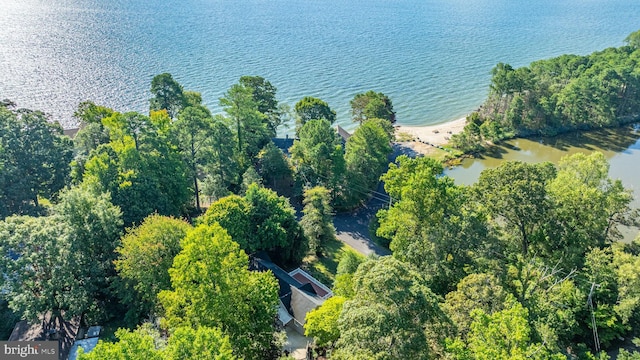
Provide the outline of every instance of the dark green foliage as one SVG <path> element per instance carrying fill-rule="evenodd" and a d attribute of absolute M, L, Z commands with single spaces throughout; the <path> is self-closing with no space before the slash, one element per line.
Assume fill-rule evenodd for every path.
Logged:
<path fill-rule="evenodd" d="M 299 140 L 296 140 L 290 150 L 292 163 L 295 169 L 298 180 L 307 187 L 323 186 L 330 190 L 333 199 L 337 198 L 340 194 L 344 173 L 344 151 L 337 133 L 331 126 L 328 120 L 310 120 L 299 130 Z"/>
<path fill-rule="evenodd" d="M 331 125 L 336 119 L 336 113 L 329 106 L 326 102 L 320 99 L 308 96 L 300 100 L 295 106 L 295 111 L 297 116 L 296 125 L 297 130 L 303 127 L 309 120 L 319 120 L 323 119 L 328 121 Z"/>
<path fill-rule="evenodd" d="M 164 73 L 155 76 L 152 81 L 150 90 L 153 96 L 150 100 L 150 110 L 155 111 L 162 110 L 166 110 L 171 118 L 176 118 L 178 114 L 185 106 L 187 102 L 184 93 L 183 87 L 168 73 Z"/>
<path fill-rule="evenodd" d="M 556 176 L 555 167 L 550 163 L 531 164 L 510 161 L 502 164 L 497 168 L 483 171 L 475 188 L 475 192 L 483 206 L 487 209 L 491 216 L 503 220 L 515 240 L 516 245 L 524 256 L 528 254 L 530 245 L 536 246 L 542 239 L 542 229 L 547 211 L 551 208 L 546 193 L 547 184 Z"/>
<path fill-rule="evenodd" d="M 439 176 L 443 169 L 440 163 L 430 158 L 421 158 L 411 159 L 405 156 L 399 156 L 396 164 L 391 164 L 389 171 L 381 178 L 385 183 L 385 189 L 394 201 L 393 205 L 387 210 L 378 211 L 379 226 L 377 235 L 391 240 L 390 247 L 396 258 L 410 263 L 423 271 L 431 289 L 437 293 L 444 295 L 447 291 L 452 290 L 455 283 L 467 275 L 467 271 L 474 266 L 476 256 L 480 256 L 491 239 L 487 233 L 487 224 L 482 213 L 475 208 L 467 189 L 455 185 L 451 178 Z"/>
<path fill-rule="evenodd" d="M 188 167 L 183 160 L 182 156 L 169 139 L 168 118 L 162 113 L 153 113 L 151 118 L 135 113 L 115 114 L 102 120 L 109 131 L 111 142 L 100 146 L 92 152 L 85 165 L 84 182 L 102 192 L 109 192 L 112 196 L 112 201 L 122 209 L 124 222 L 126 226 L 141 222 L 145 217 L 154 212 L 164 215 L 180 216 L 185 214 L 192 198 L 190 188 L 191 180 Z"/>
<path fill-rule="evenodd" d="M 277 89 L 267 80 L 259 76 L 242 76 L 239 81 L 240 84 L 251 89 L 253 96 L 253 100 L 257 103 L 258 111 L 265 115 L 265 119 L 270 137 L 275 137 L 278 126 L 282 123 L 281 113 L 278 106 L 278 102 L 275 96 Z"/>
<path fill-rule="evenodd" d="M 258 155 L 258 172 L 264 181 L 264 185 L 272 189 L 282 195 L 290 194 L 290 189 L 293 181 L 292 174 L 292 170 L 286 157 L 283 152 L 274 145 L 273 142 L 269 142 L 260 152 Z"/>
<path fill-rule="evenodd" d="M 428 359 L 434 357 L 437 348 L 438 336 L 445 337 L 447 320 L 438 305 L 438 298 L 429 290 L 424 279 L 414 268 L 391 257 L 386 257 L 379 260 L 370 260 L 360 266 L 354 276 L 354 298 L 345 302 L 338 320 L 338 326 L 341 336 L 331 357 L 337 359 L 367 358 L 390 359 Z"/>
<path fill-rule="evenodd" d="M 307 243 L 302 230 L 295 217 L 295 211 L 291 206 L 286 198 L 277 195 L 274 191 L 260 187 L 256 184 L 252 184 L 248 188 L 244 197 L 233 195 L 221 199 L 213 203 L 202 218 L 201 223 L 212 225 L 217 222 L 226 230 L 234 241 L 239 243 L 240 247 L 250 253 L 262 250 L 268 251 L 273 258 L 284 263 L 299 263 L 307 250 Z"/>
<path fill-rule="evenodd" d="M 268 126 L 267 115 L 263 114 L 259 109 L 260 103 L 254 99 L 254 88 L 241 84 L 234 84 L 220 100 L 220 104 L 224 109 L 227 114 L 226 121 L 236 136 L 236 151 L 241 167 L 240 171 L 243 173 L 258 153 L 269 141 L 272 135 Z"/>
<path fill-rule="evenodd" d="M 42 314 L 49 312 L 53 323 L 63 317 L 68 320 L 74 316 L 85 315 L 92 321 L 105 319 L 102 313 L 107 303 L 113 300 L 108 288 L 114 280 L 115 274 L 112 261 L 122 225 L 120 210 L 109 202 L 108 196 L 96 194 L 81 188 L 74 188 L 62 194 L 60 203 L 53 207 L 52 215 L 34 218 L 29 216 L 12 216 L 0 222 L 0 273 L 5 274 L 2 288 L 8 291 L 1 295 L 8 300 L 9 307 L 26 320 L 37 321 Z M 43 324 L 47 327 L 53 324 Z"/>
<path fill-rule="evenodd" d="M 352 110 L 352 117 L 353 121 L 362 123 L 365 120 L 376 118 L 387 120 L 391 123 L 395 123 L 395 114 L 391 100 L 387 96 L 382 93 L 377 93 L 371 90 L 364 93 L 356 94 L 350 102 Z"/>
<path fill-rule="evenodd" d="M 0 220 L 13 214 L 22 215 L 33 215 L 43 212 L 40 203 L 40 198 L 55 199 L 58 192 L 69 182 L 70 166 L 72 155 L 72 144 L 70 139 L 63 135 L 61 127 L 57 124 L 50 123 L 46 115 L 42 112 L 25 109 L 12 110 L 6 107 L 0 106 Z"/>
<path fill-rule="evenodd" d="M 483 146 L 485 141 L 495 142 L 511 136 L 554 135 L 563 132 L 616 126 L 636 120 L 640 111 L 640 73 L 635 70 L 638 66 L 638 32 L 633 32 L 625 41 L 630 45 L 618 48 L 609 48 L 587 56 L 565 55 L 555 58 L 533 62 L 527 67 L 515 69 L 507 64 L 500 63 L 493 69 L 490 95 L 476 115 L 479 121 L 468 121 L 464 132 L 451 138 L 455 146 L 466 152 L 476 151 Z M 483 129 L 478 133 L 476 126 Z"/>
<path fill-rule="evenodd" d="M 380 119 L 373 119 L 366 121 L 360 125 L 346 143 L 345 158 L 347 190 L 347 198 L 346 203 L 352 206 L 357 205 L 368 197 L 371 191 L 376 189 L 379 179 L 389 162 L 388 157 L 392 150 L 390 145 L 392 137 L 383 127 L 381 123 L 388 121 Z"/>
<path fill-rule="evenodd" d="M 332 210 L 330 203 L 330 196 L 328 190 L 322 187 L 315 187 L 304 191 L 304 207 L 303 211 L 304 215 L 300 221 L 300 224 L 309 242 L 309 247 L 311 251 L 317 254 L 322 254 L 323 246 L 328 242 L 335 239 L 335 229 L 333 225 Z"/>

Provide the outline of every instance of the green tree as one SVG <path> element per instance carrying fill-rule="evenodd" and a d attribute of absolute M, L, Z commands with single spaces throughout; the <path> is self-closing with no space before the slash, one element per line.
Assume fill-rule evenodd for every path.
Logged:
<path fill-rule="evenodd" d="M 182 327 L 174 330 L 168 341 L 167 347 L 163 354 L 164 359 L 171 360 L 195 359 L 234 360 L 238 358 L 233 355 L 229 337 L 224 335 L 219 329 L 207 327 L 199 327 L 195 329 L 187 327 Z"/>
<path fill-rule="evenodd" d="M 391 137 L 380 124 L 380 121 L 371 120 L 367 120 L 358 127 L 351 137 L 347 140 L 345 154 L 346 175 L 348 190 L 349 204 L 355 204 L 364 200 L 378 185 L 379 179 L 389 162 L 388 157 L 392 153 L 391 144 Z"/>
<path fill-rule="evenodd" d="M 307 252 L 307 242 L 302 230 L 295 217 L 295 211 L 286 198 L 279 196 L 273 191 L 253 184 L 249 186 L 244 197 L 233 195 L 222 198 L 212 204 L 200 220 L 200 223 L 211 225 L 218 223 L 226 230 L 233 240 L 239 244 L 242 249 L 250 253 L 262 250 L 268 251 L 272 258 L 287 263 L 298 263 Z"/>
<path fill-rule="evenodd" d="M 92 152 L 85 165 L 83 180 L 87 185 L 94 187 L 99 192 L 109 192 L 112 196 L 112 201 L 122 209 L 124 222 L 126 226 L 141 222 L 145 217 L 154 212 L 164 215 L 180 216 L 186 212 L 191 200 L 189 170 L 179 152 L 170 141 L 168 127 L 170 118 L 162 113 L 153 113 L 151 118 L 133 114 L 125 115 L 117 114 L 102 121 L 109 130 L 111 141 L 107 144 L 102 145 Z"/>
<path fill-rule="evenodd" d="M 230 127 L 235 133 L 237 144 L 237 154 L 242 157 L 240 162 L 244 167 L 240 170 L 243 172 L 250 162 L 270 139 L 269 129 L 267 127 L 266 116 L 259 111 L 259 103 L 254 99 L 253 88 L 240 84 L 234 84 L 225 94 L 220 100 L 220 104 L 227 114 Z"/>
<path fill-rule="evenodd" d="M 172 123 L 172 128 L 177 139 L 178 145 L 187 165 L 190 170 L 195 198 L 196 210 L 200 213 L 200 203 L 199 174 L 203 174 L 201 170 L 211 158 L 207 156 L 207 151 L 212 139 L 212 134 L 213 119 L 208 109 L 203 106 L 190 106 L 181 111 L 178 117 L 178 120 Z"/>
<path fill-rule="evenodd" d="M 303 212 L 304 214 L 300 220 L 300 224 L 309 242 L 309 246 L 311 251 L 317 254 L 321 253 L 326 243 L 335 239 L 335 229 L 333 225 L 332 210 L 330 203 L 330 195 L 328 190 L 323 187 L 316 187 L 305 190 L 303 203 L 304 207 Z"/>
<path fill-rule="evenodd" d="M 640 30 L 639 30 L 630 34 L 625 38 L 624 42 L 628 45 L 635 49 L 636 49 L 640 48 Z"/>
<path fill-rule="evenodd" d="M 242 193 L 246 192 L 250 185 L 255 184 L 259 186 L 262 186 L 263 179 L 261 177 L 253 166 L 249 166 L 242 176 L 242 180 L 241 189 Z"/>
<path fill-rule="evenodd" d="M 99 145 L 108 143 L 110 139 L 108 129 L 103 126 L 102 119 L 112 116 L 114 112 L 112 109 L 98 105 L 90 101 L 86 101 L 79 104 L 77 109 L 74 113 L 74 117 L 80 121 L 80 128 L 73 139 L 74 145 L 76 150 L 80 156 L 84 157 L 88 156 L 90 152 L 98 147 Z"/>
<path fill-rule="evenodd" d="M 267 80 L 259 76 L 242 76 L 239 81 L 240 84 L 251 89 L 253 96 L 253 100 L 258 104 L 258 111 L 265 115 L 265 120 L 269 131 L 270 137 L 275 137 L 278 127 L 282 122 L 281 112 L 276 97 L 275 97 L 277 89 Z"/>
<path fill-rule="evenodd" d="M 382 93 L 377 93 L 372 90 L 370 90 L 365 93 L 359 93 L 354 96 L 350 103 L 352 110 L 352 117 L 353 121 L 362 123 L 364 120 L 376 118 L 385 119 L 391 123 L 395 123 L 395 114 L 391 100 L 387 96 Z"/>
<path fill-rule="evenodd" d="M 270 351 L 278 302 L 278 283 L 270 272 L 262 273 L 249 271 L 247 256 L 220 225 L 215 224 L 211 226 L 201 225 L 188 233 L 181 243 L 181 252 L 175 257 L 173 265 L 169 271 L 173 290 L 160 291 L 159 298 L 165 310 L 165 324 L 170 328 L 185 326 L 197 327 L 201 326 L 218 327 L 230 337 L 232 346 L 236 355 L 249 359 L 262 359 Z"/>
<path fill-rule="evenodd" d="M 499 359 L 518 359 L 522 360 L 529 359 L 565 359 L 566 357 L 559 353 L 553 353 L 546 348 L 544 344 L 534 343 L 531 339 L 531 329 L 527 322 L 528 312 L 521 304 L 515 302 L 504 310 L 489 315 L 480 309 L 472 311 L 473 321 L 469 338 L 467 351 L 456 351 L 456 359 L 476 359 L 480 360 Z"/>
<path fill-rule="evenodd" d="M 603 154 L 598 152 L 587 155 L 580 153 L 565 157 L 559 162 L 557 176 L 547 185 L 547 191 L 553 201 L 553 209 L 548 233 L 553 234 L 554 241 L 546 243 L 546 254 L 554 260 L 561 251 L 563 264 L 568 269 L 581 267 L 586 251 L 594 247 L 602 247 L 622 238 L 617 225 L 632 225 L 638 216 L 631 210 L 629 205 L 633 197 L 631 193 L 625 189 L 619 180 L 615 181 L 608 177 L 609 166 Z"/>
<path fill-rule="evenodd" d="M 6 297 L 9 301 L 9 306 L 27 320 L 36 321 L 47 312 L 51 314 L 51 321 L 45 327 L 54 326 L 64 318 L 69 319 L 77 315 L 86 315 L 93 320 L 111 299 L 109 288 L 113 280 L 113 254 L 122 226 L 120 210 L 109 202 L 108 195 L 97 195 L 81 188 L 73 188 L 61 194 L 60 203 L 53 207 L 52 215 L 35 218 L 24 216 L 13 216 L 0 223 L 0 236 L 3 240 L 0 244 L 0 272 L 6 275 L 2 280 L 7 283 L 2 287 L 8 290 Z"/>
<path fill-rule="evenodd" d="M 305 336 L 313 337 L 317 346 L 322 347 L 327 347 L 331 348 L 334 343 L 340 338 L 340 333 L 338 325 L 338 320 L 343 308 L 346 298 L 339 296 L 333 296 L 327 300 L 319 307 L 309 312 L 306 317 L 305 328 Z"/>
<path fill-rule="evenodd" d="M 163 356 L 156 349 L 155 341 L 157 334 L 151 335 L 149 329 L 140 328 L 135 331 L 129 331 L 125 329 L 118 329 L 115 334 L 118 339 L 116 343 L 111 343 L 100 340 L 95 348 L 90 353 L 85 353 L 81 347 L 77 355 L 79 360 L 89 360 L 108 359 L 119 360 L 138 359 L 163 360 Z"/>
<path fill-rule="evenodd" d="M 210 147 L 205 148 L 206 152 L 204 156 L 207 160 L 203 172 L 214 178 L 220 183 L 219 186 L 224 189 L 228 189 L 239 184 L 241 180 L 239 178 L 239 166 L 236 152 L 234 147 L 228 145 L 231 138 L 233 140 L 233 133 L 224 123 L 224 118 L 220 116 L 216 116 L 212 125 L 211 131 L 209 135 Z"/>
<path fill-rule="evenodd" d="M 186 101 L 183 87 L 177 81 L 173 79 L 172 75 L 168 73 L 164 73 L 155 76 L 152 81 L 150 90 L 153 96 L 150 100 L 150 111 L 166 110 L 171 118 L 176 118 L 179 112 L 184 108 Z"/>
<path fill-rule="evenodd" d="M 527 256 L 531 245 L 539 245 L 542 241 L 542 231 L 550 206 L 546 189 L 548 183 L 556 176 L 556 171 L 552 163 L 529 164 L 517 161 L 509 161 L 502 163 L 498 168 L 484 170 L 481 174 L 475 189 L 478 199 L 491 216 L 504 222 L 510 239 L 514 239 L 522 255 Z"/>
<path fill-rule="evenodd" d="M 282 263 L 288 263 L 292 264 L 299 263 L 307 252 L 307 240 L 296 218 L 294 209 L 286 198 L 278 195 L 273 191 L 253 184 L 247 189 L 245 198 L 249 204 L 249 221 L 250 225 L 248 235 L 250 239 L 248 245 L 249 251 L 268 250 L 273 259 Z"/>
<path fill-rule="evenodd" d="M 88 307 L 88 294 L 82 288 L 82 284 L 74 279 L 74 272 L 69 271 L 73 265 L 70 256 L 70 246 L 69 235 L 71 231 L 66 224 L 52 217 L 10 216 L 0 223 L 0 254 L 0 272 L 4 274 L 2 288 L 8 291 L 2 296 L 8 300 L 9 307 L 20 315 L 23 320 L 38 321 L 43 313 L 51 313 L 51 322 L 43 324 L 45 329 L 54 328 L 56 323 L 80 314 Z"/>
<path fill-rule="evenodd" d="M 469 275 L 461 280 L 456 286 L 456 290 L 449 293 L 446 296 L 445 302 L 442 307 L 445 312 L 457 327 L 458 333 L 462 339 L 466 339 L 466 336 L 471 328 L 472 318 L 471 313 L 476 309 L 480 309 L 486 314 L 491 315 L 504 309 L 505 303 L 509 293 L 501 286 L 499 279 L 492 275 L 475 273 Z"/>
<path fill-rule="evenodd" d="M 338 328 L 341 335 L 332 354 L 333 359 L 363 359 L 367 358 L 386 359 L 427 359 L 436 355 L 435 350 L 436 334 L 446 335 L 445 326 L 446 320 L 438 305 L 438 298 L 429 290 L 423 277 L 412 267 L 390 257 L 386 257 L 379 260 L 371 260 L 359 266 L 354 278 L 355 297 L 345 302 L 338 321 Z"/>
<path fill-rule="evenodd" d="M 133 331 L 122 329 L 116 331 L 117 342 L 111 343 L 99 341 L 97 346 L 89 353 L 80 352 L 78 358 L 82 360 L 115 359 L 113 360 L 141 359 L 172 360 L 195 359 L 235 360 L 231 347 L 228 336 L 223 335 L 219 329 L 206 327 L 200 327 L 196 329 L 185 327 L 174 329 L 166 344 L 160 339 L 160 333 L 146 325 L 140 327 Z"/>
<path fill-rule="evenodd" d="M 191 228 L 189 224 L 181 220 L 154 214 L 148 217 L 137 227 L 131 229 L 122 237 L 121 244 L 116 250 L 118 258 L 115 262 L 115 267 L 122 281 L 121 288 L 121 295 L 124 303 L 128 306 L 127 319 L 129 323 L 135 324 L 149 315 L 155 308 L 157 304 L 157 296 L 160 291 L 172 289 L 168 270 L 171 266 L 174 258 L 180 251 L 180 241 Z"/>
<path fill-rule="evenodd" d="M 234 241 L 239 244 L 240 248 L 250 252 L 255 250 L 248 245 L 252 242 L 253 236 L 251 232 L 251 227 L 255 224 L 251 222 L 250 214 L 251 210 L 251 204 L 243 197 L 236 195 L 229 195 L 218 200 L 211 204 L 206 213 L 199 219 L 200 223 L 211 225 L 217 223 L 224 228 Z"/>
<path fill-rule="evenodd" d="M 72 158 L 72 144 L 69 138 L 63 135 L 62 128 L 57 124 L 50 123 L 44 113 L 27 109 L 11 110 L 0 105 L 0 220 L 12 214 L 22 214 L 33 215 L 41 213 L 40 198 L 55 199 L 56 195 L 68 183 L 70 170 L 69 164 Z"/>
<path fill-rule="evenodd" d="M 275 146 L 273 142 L 269 142 L 260 152 L 258 155 L 258 171 L 260 175 L 265 181 L 265 185 L 280 193 L 284 192 L 288 185 L 292 180 L 292 172 L 288 160 L 282 151 Z"/>
<path fill-rule="evenodd" d="M 112 204 L 108 194 L 97 194 L 90 189 L 82 187 L 74 187 L 61 193 L 60 200 L 52 209 L 53 218 L 57 221 L 67 225 L 68 229 L 67 239 L 69 243 L 68 254 L 69 267 L 67 270 L 82 289 L 89 304 L 84 310 L 87 320 L 104 320 L 109 317 L 110 305 L 114 303 L 116 297 L 111 290 L 116 278 L 116 274 L 113 262 L 115 258 L 115 250 L 119 243 L 119 239 L 123 229 L 122 212 L 118 207 Z"/>
<path fill-rule="evenodd" d="M 361 255 L 352 251 L 348 251 L 343 254 L 338 264 L 336 276 L 333 289 L 335 295 L 344 297 L 350 299 L 354 297 L 353 280 L 353 276 L 357 270 L 358 266 L 364 262 L 365 258 Z"/>
<path fill-rule="evenodd" d="M 332 197 L 335 198 L 340 194 L 337 194 L 344 175 L 344 152 L 341 143 L 337 134 L 328 121 L 324 120 L 310 120 L 299 130 L 299 140 L 294 141 L 294 145 L 290 148 L 292 165 L 295 167 L 298 178 L 305 184 L 312 187 L 319 185 L 328 188 L 332 193 Z"/>
<path fill-rule="evenodd" d="M 295 104 L 295 112 L 297 117 L 296 124 L 296 133 L 298 133 L 298 129 L 302 128 L 309 120 L 319 120 L 323 119 L 328 121 L 332 125 L 336 119 L 336 113 L 329 106 L 326 102 L 320 99 L 309 96 L 305 97 Z"/>
<path fill-rule="evenodd" d="M 431 158 L 421 158 L 411 159 L 406 156 L 399 156 L 396 164 L 391 164 L 388 172 L 381 177 L 385 184 L 385 189 L 394 202 L 389 209 L 380 210 L 377 215 L 380 225 L 377 231 L 377 235 L 391 240 L 390 247 L 395 258 L 412 264 L 424 272 L 429 281 L 430 288 L 437 293 L 443 295 L 452 290 L 455 284 L 466 275 L 475 266 L 476 258 L 480 257 L 492 241 L 488 233 L 486 220 L 482 212 L 477 209 L 466 188 L 454 185 L 452 178 L 441 175 L 443 169 L 441 163 Z"/>

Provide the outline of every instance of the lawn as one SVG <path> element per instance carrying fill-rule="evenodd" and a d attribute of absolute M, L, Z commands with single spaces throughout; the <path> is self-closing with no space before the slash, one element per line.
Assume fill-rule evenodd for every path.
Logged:
<path fill-rule="evenodd" d="M 348 245 L 338 240 L 330 240 L 323 248 L 322 256 L 310 255 L 304 258 L 302 268 L 328 287 L 332 288 L 334 282 L 338 264 L 343 255 L 348 252 L 351 252 L 364 258 L 364 256 L 359 253 Z"/>

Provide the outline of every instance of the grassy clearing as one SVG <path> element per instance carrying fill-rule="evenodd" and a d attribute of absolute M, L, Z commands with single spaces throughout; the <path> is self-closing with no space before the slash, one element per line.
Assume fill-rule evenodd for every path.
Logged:
<path fill-rule="evenodd" d="M 414 136 L 406 132 L 400 132 L 400 131 L 395 133 L 395 141 L 402 142 L 414 141 L 415 140 Z"/>
<path fill-rule="evenodd" d="M 325 245 L 322 256 L 308 255 L 303 261 L 302 268 L 324 284 L 331 288 L 334 282 L 338 264 L 343 255 L 348 252 L 351 252 L 364 258 L 364 256 L 359 253 L 348 245 L 338 240 L 332 240 Z"/>

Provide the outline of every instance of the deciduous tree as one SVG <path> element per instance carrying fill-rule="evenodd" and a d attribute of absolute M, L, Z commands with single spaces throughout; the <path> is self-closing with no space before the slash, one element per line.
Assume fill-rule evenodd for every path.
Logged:
<path fill-rule="evenodd" d="M 338 321 L 338 328 L 341 334 L 331 358 L 340 359 L 367 358 L 390 359 L 429 359 L 435 355 L 433 344 L 438 339 L 430 338 L 434 333 L 430 331 L 437 327 L 441 336 L 447 333 L 440 327 L 446 320 L 438 305 L 438 298 L 430 291 L 421 275 L 410 266 L 390 257 L 386 257 L 379 260 L 371 260 L 361 265 L 354 277 L 355 297 L 345 302 Z"/>
<path fill-rule="evenodd" d="M 62 129 L 59 125 L 49 122 L 47 116 L 42 112 L 25 109 L 13 110 L 0 105 L 0 219 L 13 214 L 38 214 L 42 209 L 40 205 L 40 198 L 54 199 L 57 193 L 68 183 L 72 156 L 72 144 L 70 139 L 63 135 Z"/>
<path fill-rule="evenodd" d="M 154 214 L 146 218 L 140 226 L 130 229 L 126 235 L 122 237 L 121 244 L 116 250 L 118 258 L 115 262 L 115 266 L 122 281 L 120 292 L 123 300 L 128 306 L 127 320 L 134 324 L 147 317 L 155 308 L 157 304 L 157 296 L 160 291 L 172 289 L 168 270 L 173 263 L 173 259 L 180 252 L 180 241 L 191 228 L 189 224 L 181 220 Z"/>
<path fill-rule="evenodd" d="M 173 290 L 162 291 L 158 296 L 165 311 L 165 323 L 170 329 L 182 326 L 201 327 L 219 327 L 230 339 L 235 353 L 247 359 L 262 359 L 270 351 L 278 302 L 278 283 L 271 273 L 249 272 L 248 267 L 248 257 L 219 224 L 201 225 L 190 232 L 181 242 L 181 251 L 175 258 L 173 266 L 169 271 Z"/>

